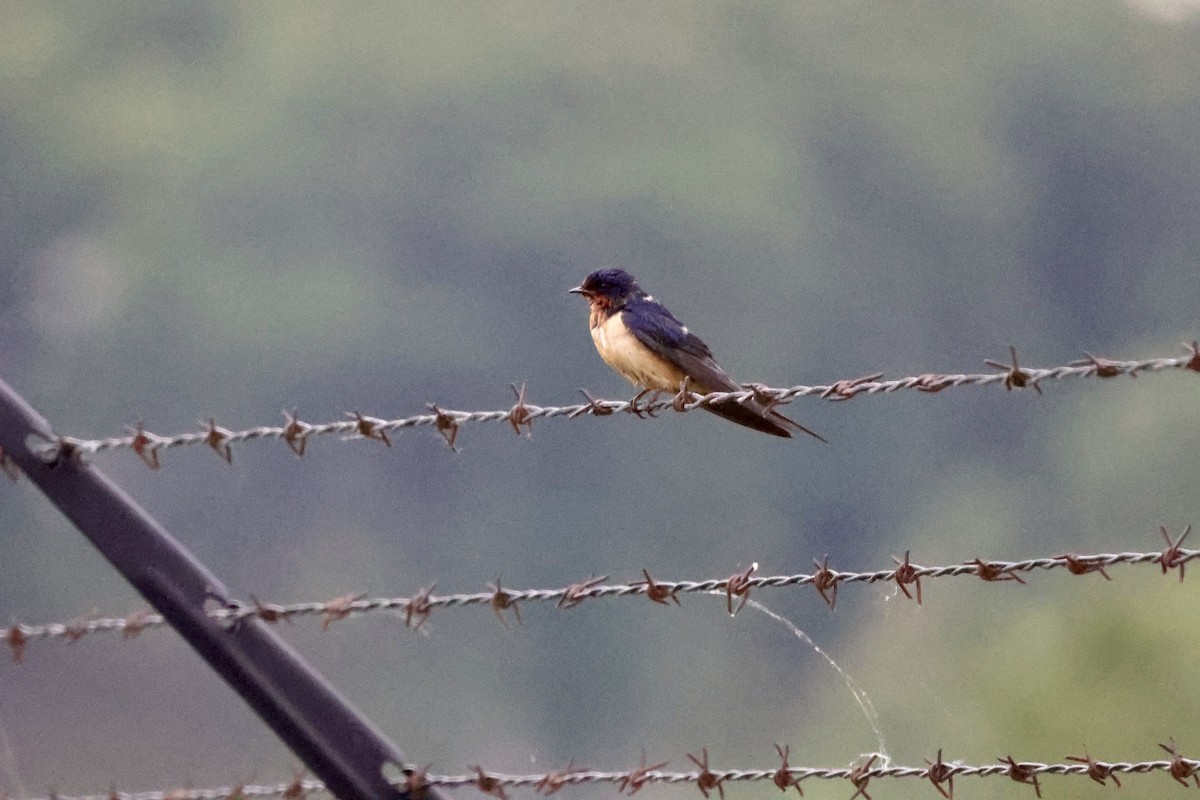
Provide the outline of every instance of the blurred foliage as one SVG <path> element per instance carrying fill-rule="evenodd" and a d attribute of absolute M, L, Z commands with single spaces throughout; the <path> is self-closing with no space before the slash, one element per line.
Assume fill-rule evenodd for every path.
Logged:
<path fill-rule="evenodd" d="M 142 418 L 150 430 L 175 431 L 209 415 L 232 427 L 270 422 L 282 406 L 322 420 L 353 410 L 398 417 L 435 402 L 455 408 L 507 407 L 509 382 L 529 380 L 532 403 L 572 402 L 580 385 L 605 396 L 632 394 L 593 354 L 579 301 L 564 292 L 598 265 L 622 264 L 705 338 L 736 377 L 778 384 L 823 381 L 874 372 L 970 371 L 1015 343 L 1028 364 L 1061 364 L 1087 349 L 1115 357 L 1165 355 L 1197 333 L 1200 184 L 1200 29 L 1193 2 L 673 4 L 10 3 L 0 35 L 0 373 L 66 433 L 104 436 Z M 232 469 L 196 453 L 169 453 L 159 474 L 119 455 L 97 461 L 241 593 L 288 601 L 362 591 L 403 595 L 436 580 L 446 589 L 561 584 L 592 574 L 723 575 L 754 560 L 767 572 L 795 572 L 826 551 L 844 568 L 879 567 L 908 547 L 921 562 L 1157 547 L 1156 528 L 1195 522 L 1196 385 L 1176 375 L 1049 387 L 1046 396 L 973 390 L 792 408 L 833 443 L 775 442 L 701 416 L 538 423 L 530 442 L 501 428 L 466 430 L 455 455 L 430 430 L 402 434 L 393 448 L 317 442 L 304 462 L 264 446 L 237 451 Z M 794 763 L 842 763 L 876 744 L 839 677 L 782 629 L 752 613 L 727 621 L 717 600 L 696 599 L 675 610 L 625 603 L 537 614 L 511 634 L 487 614 L 433 617 L 427 638 L 377 620 L 286 633 L 418 760 L 449 771 L 477 762 L 508 770 L 632 763 L 641 747 L 677 766 L 704 744 L 726 764 L 768 764 L 773 741 L 793 741 Z M 1027 588 L 963 585 L 916 608 L 883 589 L 858 592 L 830 615 L 808 594 L 762 598 L 810 632 L 868 687 L 895 757 L 1051 758 L 1088 744 L 1097 757 L 1153 758 L 1154 742 L 1175 734 L 1187 751 L 1198 695 L 1183 677 L 1200 644 L 1184 620 L 1195 586 L 1127 572 L 1116 581 L 1040 579 Z M 0 793 L 197 784 L 287 775 L 291 760 L 168 633 L 135 642 L 32 647 L 26 666 L 2 665 Z M 0 610 L 11 619 L 38 621 L 136 607 L 134 595 L 26 484 L 0 504 Z M 1062 781 L 1055 797 L 1094 796 L 1102 788 Z M 887 796 L 927 796 L 931 787 L 899 784 Z"/>

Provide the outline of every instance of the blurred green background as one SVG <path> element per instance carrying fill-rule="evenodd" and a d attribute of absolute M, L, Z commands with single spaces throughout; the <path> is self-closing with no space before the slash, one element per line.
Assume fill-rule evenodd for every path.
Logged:
<path fill-rule="evenodd" d="M 212 416 L 229 428 L 279 423 L 283 406 L 322 422 L 355 410 L 388 418 L 420 413 L 430 401 L 455 409 L 508 408 L 511 382 L 528 381 L 531 402 L 547 405 L 634 393 L 595 356 L 582 303 L 565 291 L 598 266 L 621 265 L 706 339 L 735 378 L 786 386 L 874 373 L 972 372 L 1014 344 L 1029 365 L 1061 365 L 1087 350 L 1115 358 L 1172 356 L 1200 332 L 1200 7 L 1185 0 L 1046 3 L 4 3 L 0 36 L 0 374 L 67 435 L 109 436 L 138 421 L 169 434 Z M 229 467 L 206 451 L 171 451 L 151 473 L 128 451 L 94 459 L 241 595 L 292 603 L 356 592 L 406 596 L 435 581 L 441 591 L 564 585 L 587 576 L 722 577 L 757 560 L 764 575 L 805 571 L 826 552 L 838 569 L 882 569 L 907 548 L 922 563 L 1159 548 L 1158 527 L 1195 523 L 1200 414 L 1195 375 L 1175 373 L 1132 380 L 1047 383 L 1045 395 L 973 389 L 793 404 L 788 411 L 832 441 L 775 440 L 700 414 L 537 422 L 530 440 L 501 424 L 464 428 L 454 454 L 430 428 L 398 434 L 392 447 L 318 439 L 301 461 L 275 443 L 241 446 Z M 775 742 L 791 744 L 793 764 L 844 765 L 879 744 L 840 677 L 782 626 L 748 610 L 730 621 L 720 599 L 688 596 L 680 609 L 633 601 L 591 603 L 567 612 L 526 606 L 523 627 L 505 631 L 487 609 L 435 613 L 422 636 L 381 615 L 320 629 L 312 620 L 279 629 L 421 764 L 452 773 L 478 762 L 502 772 L 632 767 L 641 750 L 680 769 L 705 745 L 717 767 L 773 766 Z M 1035 575 L 1026 587 L 961 579 L 927 583 L 921 608 L 886 587 L 845 587 L 832 614 L 810 588 L 754 595 L 810 633 L 870 695 L 892 759 L 910 765 L 936 753 L 978 764 L 1000 757 L 1150 759 L 1169 735 L 1199 753 L 1197 586 L 1140 566 L 1076 579 Z M 31 644 L 24 665 L 0 659 L 0 793 L 89 792 L 288 779 L 297 762 L 171 632 L 124 641 L 114 636 Z M 4 624 L 127 612 L 145 605 L 27 482 L 0 488 L 0 611 Z M 1095 797 L 1110 791 L 1083 780 L 1047 779 L 1047 797 Z M 917 781 L 873 785 L 876 798 L 929 797 L 934 789 Z M 1026 796 L 1006 780 L 962 784 L 972 797 Z M 848 797 L 851 786 L 807 784 L 811 797 Z M 1162 775 L 1130 779 L 1140 794 L 1174 785 Z M 774 786 L 736 786 L 731 795 L 775 795 Z"/>

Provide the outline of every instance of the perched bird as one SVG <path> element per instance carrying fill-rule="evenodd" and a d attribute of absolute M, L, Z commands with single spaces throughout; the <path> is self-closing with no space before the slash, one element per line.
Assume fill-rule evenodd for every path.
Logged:
<path fill-rule="evenodd" d="M 618 373 L 643 390 L 639 398 L 649 392 L 678 392 L 686 377 L 690 391 L 702 394 L 719 391 L 739 391 L 743 389 L 716 363 L 708 346 L 651 296 L 643 291 L 632 276 L 620 269 L 604 269 L 589 274 L 581 285 L 569 290 L 586 298 L 590 306 L 590 330 L 596 349 L 604 361 Z M 752 399 L 742 403 L 733 400 L 704 404 L 702 408 L 735 423 L 777 436 L 790 437 L 790 430 L 799 430 L 825 442 L 821 436 Z"/>

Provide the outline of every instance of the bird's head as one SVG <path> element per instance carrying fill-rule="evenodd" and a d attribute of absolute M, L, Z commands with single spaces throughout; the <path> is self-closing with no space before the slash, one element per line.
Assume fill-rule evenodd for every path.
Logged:
<path fill-rule="evenodd" d="M 630 299 L 641 295 L 642 291 L 632 276 L 620 269 L 610 268 L 593 272 L 586 277 L 582 284 L 569 290 L 570 293 L 580 294 L 593 304 L 608 308 L 620 308 Z"/>

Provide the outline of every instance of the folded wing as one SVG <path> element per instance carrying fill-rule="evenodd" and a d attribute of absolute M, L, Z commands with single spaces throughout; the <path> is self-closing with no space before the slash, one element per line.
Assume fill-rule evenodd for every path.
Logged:
<path fill-rule="evenodd" d="M 691 379 L 693 389 L 702 394 L 717 391 L 738 391 L 742 389 L 714 360 L 710 349 L 701 339 L 691 332 L 662 305 L 651 301 L 635 301 L 627 305 L 623 312 L 627 326 L 640 342 L 657 355 L 675 365 Z M 731 400 L 702 406 L 706 410 L 728 420 L 759 431 L 782 437 L 790 437 L 789 427 L 824 441 L 818 434 L 753 400 L 742 403 Z"/>

